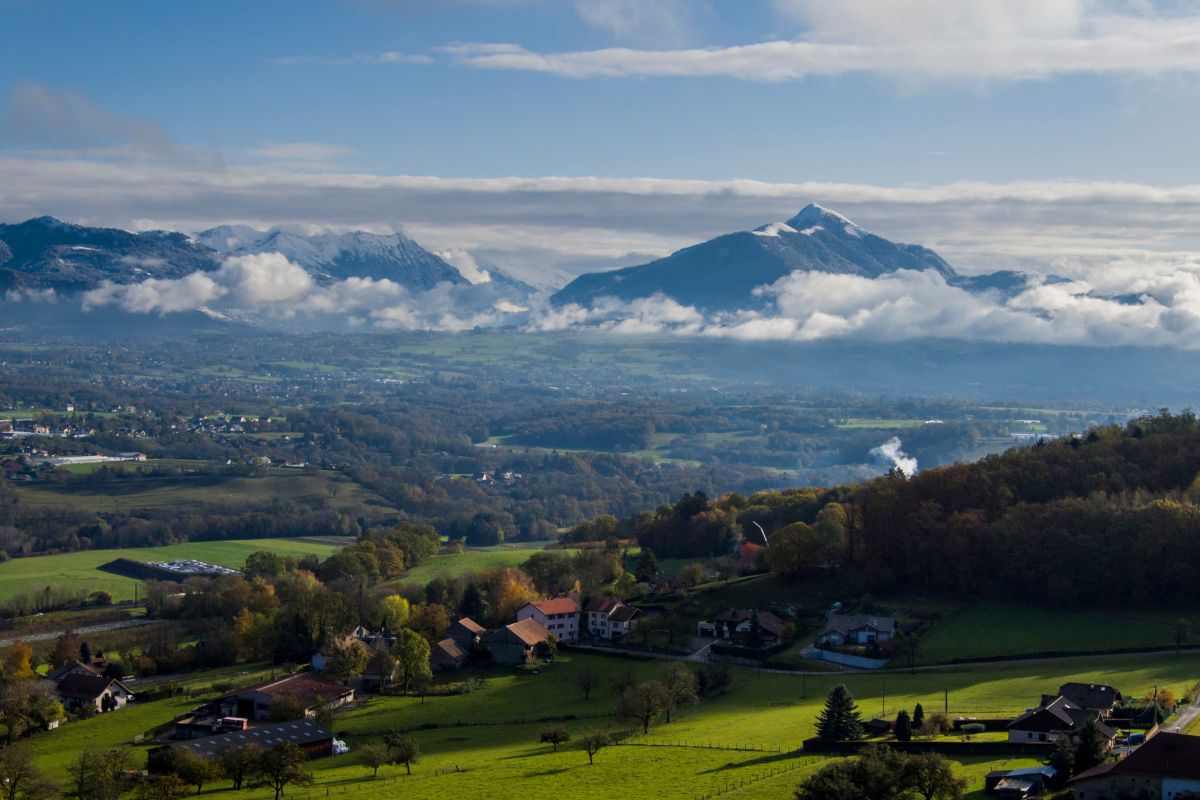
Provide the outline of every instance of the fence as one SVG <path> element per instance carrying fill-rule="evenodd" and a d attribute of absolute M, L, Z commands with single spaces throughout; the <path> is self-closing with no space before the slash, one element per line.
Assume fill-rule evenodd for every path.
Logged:
<path fill-rule="evenodd" d="M 814 738 L 804 741 L 803 752 L 824 755 L 855 755 L 865 748 L 874 745 L 884 746 L 901 753 L 937 753 L 957 758 L 973 756 L 1029 756 L 1044 757 L 1054 745 L 1050 742 L 1006 742 L 912 741 L 907 742 L 889 741 L 824 741 Z"/>
<path fill-rule="evenodd" d="M 821 764 L 828 759 L 821 756 L 809 755 L 778 766 L 773 766 L 759 772 L 732 780 L 727 780 L 725 784 L 710 793 L 696 796 L 693 800 L 707 800 L 737 791 L 764 780 L 776 777 Z"/>

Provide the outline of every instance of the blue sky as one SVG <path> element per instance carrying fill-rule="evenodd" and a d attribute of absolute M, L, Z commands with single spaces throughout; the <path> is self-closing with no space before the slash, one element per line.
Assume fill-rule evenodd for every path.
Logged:
<path fill-rule="evenodd" d="M 487 263 L 555 275 L 638 260 L 728 230 L 788 216 L 811 199 L 839 208 L 883 235 L 934 245 L 967 270 L 1002 267 L 1080 269 L 1122 258 L 1195 252 L 1200 178 L 1195 132 L 1200 128 L 1200 4 L 1189 0 L 842 0 L 341 0 L 326 2 L 75 2 L 0 0 L 0 220 L 48 213 L 97 224 L 194 229 L 220 222 L 407 231 L 436 248 L 463 248 Z M 577 179 L 548 185 L 550 175 Z"/>

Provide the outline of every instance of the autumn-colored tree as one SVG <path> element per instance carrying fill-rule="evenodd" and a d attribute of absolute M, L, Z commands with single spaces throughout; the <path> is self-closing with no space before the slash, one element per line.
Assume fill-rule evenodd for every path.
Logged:
<path fill-rule="evenodd" d="M 397 633 L 397 639 L 392 648 L 392 653 L 396 658 L 399 680 L 405 692 L 411 691 L 418 679 L 431 674 L 429 663 L 430 651 L 429 643 L 419 634 L 407 628 L 401 628 Z"/>
<path fill-rule="evenodd" d="M 72 661 L 79 661 L 81 656 L 79 640 L 74 631 L 69 630 L 58 636 L 51 658 L 52 663 L 57 667 Z"/>
<path fill-rule="evenodd" d="M 512 619 L 520 608 L 537 599 L 537 595 L 530 578 L 518 570 L 511 568 L 502 568 L 487 571 L 485 584 L 488 601 L 488 619 L 491 623 L 496 624 Z"/>
<path fill-rule="evenodd" d="M 381 599 L 379 603 L 379 612 L 381 624 L 389 630 L 397 630 L 408 621 L 410 613 L 410 603 L 406 598 L 398 594 L 391 594 Z"/>
<path fill-rule="evenodd" d="M 371 652 L 365 644 L 357 639 L 350 637 L 346 637 L 329 644 L 321 651 L 326 659 L 326 665 L 323 672 L 329 679 L 339 682 L 346 682 L 351 678 L 362 674 L 371 657 Z"/>
<path fill-rule="evenodd" d="M 34 672 L 32 666 L 32 648 L 28 643 L 22 640 L 16 640 L 4 654 L 2 667 L 4 678 L 8 680 L 20 680 L 34 677 Z"/>

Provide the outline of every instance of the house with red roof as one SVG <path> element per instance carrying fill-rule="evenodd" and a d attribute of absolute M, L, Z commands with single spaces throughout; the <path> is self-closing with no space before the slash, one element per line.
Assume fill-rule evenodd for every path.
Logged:
<path fill-rule="evenodd" d="M 532 619 L 561 641 L 574 642 L 579 638 L 581 610 L 575 599 L 566 596 L 529 603 L 517 612 L 517 621 Z"/>
<path fill-rule="evenodd" d="M 1103 764 L 1078 774 L 1069 783 L 1074 793 L 1075 800 L 1116 800 L 1127 797 L 1144 797 L 1162 800 L 1200 794 L 1200 736 L 1171 733 L 1158 733 L 1122 760 Z"/>

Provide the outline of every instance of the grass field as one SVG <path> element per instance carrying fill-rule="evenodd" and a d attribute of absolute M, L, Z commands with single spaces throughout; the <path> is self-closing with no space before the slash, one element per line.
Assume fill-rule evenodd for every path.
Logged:
<path fill-rule="evenodd" d="M 663 800 L 692 800 L 736 783 L 761 778 L 729 793 L 736 798 L 787 800 L 798 781 L 825 762 L 793 752 L 814 730 L 814 720 L 828 690 L 844 681 L 868 718 L 884 710 L 883 691 L 886 687 L 886 716 L 921 702 L 929 712 L 941 710 L 947 696 L 950 713 L 984 717 L 1016 714 L 1067 680 L 1105 681 L 1130 694 L 1141 694 L 1156 686 L 1180 690 L 1200 676 L 1200 656 L 1127 656 L 1098 659 L 1067 659 L 1030 665 L 967 668 L 935 673 L 801 677 L 736 669 L 730 694 L 710 699 L 633 741 L 638 744 L 603 748 L 592 766 L 574 742 L 554 753 L 538 742 L 539 717 L 574 715 L 579 719 L 565 723 L 576 740 L 586 731 L 629 729 L 613 717 L 614 693 L 607 685 L 584 700 L 574 681 L 584 665 L 609 676 L 628 667 L 648 677 L 662 668 L 660 663 L 633 662 L 573 654 L 538 670 L 493 670 L 482 674 L 485 686 L 469 694 L 427 698 L 374 697 L 337 717 L 334 730 L 351 745 L 352 753 L 309 763 L 319 780 L 314 788 L 289 790 L 288 796 L 301 799 L 331 796 L 382 800 L 400 795 L 432 799 L 470 796 L 564 797 L 592 800 L 617 797 L 654 797 Z M 30 743 L 41 766 L 59 774 L 80 747 L 126 745 L 135 736 L 196 702 L 163 701 L 138 706 L 38 736 Z M 378 782 L 356 763 L 353 749 L 393 728 L 411 729 L 424 754 L 409 778 L 400 767 L 385 767 Z M 1031 759 L 980 759 L 959 765 L 959 773 L 971 780 L 972 797 L 982 797 L 982 777 L 989 769 L 1033 765 Z M 263 798 L 263 789 L 234 794 L 217 785 L 211 791 L 232 798 Z M 762 751 L 696 748 L 696 744 L 763 747 Z M 197 674 L 194 683 L 214 680 Z"/>
<path fill-rule="evenodd" d="M 517 547 L 512 549 L 469 550 L 461 554 L 433 556 L 420 565 L 407 571 L 403 576 L 395 580 L 396 584 L 424 585 L 435 578 L 455 577 L 479 570 L 506 567 L 516 567 L 528 559 L 539 548 Z M 574 550 L 555 550 L 567 554 L 573 554 Z"/>
<path fill-rule="evenodd" d="M 311 553 L 325 558 L 345 543 L 335 538 L 326 543 L 316 538 L 269 539 L 192 542 L 161 547 L 96 550 L 14 559 L 0 564 L 0 600 L 52 586 L 65 590 L 78 590 L 86 592 L 105 590 L 112 592 L 115 600 L 133 599 L 136 580 L 100 571 L 100 566 L 118 558 L 128 558 L 140 561 L 195 559 L 240 569 L 249 554 L 262 549 L 299 557 Z"/>
<path fill-rule="evenodd" d="M 15 487 L 20 502 L 30 506 L 74 506 L 96 511 L 122 511 L 141 508 L 192 506 L 207 504 L 235 504 L 268 503 L 275 499 L 311 503 L 328 502 L 332 508 L 357 508 L 362 505 L 374 506 L 384 510 L 391 509 L 385 500 L 336 472 L 323 472 L 317 475 L 306 475 L 301 470 L 271 469 L 265 476 L 245 477 L 204 474 L 145 478 L 88 485 L 48 484 Z"/>
<path fill-rule="evenodd" d="M 1200 609 L 1139 607 L 1110 609 L 1088 608 L 1060 609 L 988 602 L 950 613 L 936 623 L 922 639 L 919 661 L 926 664 L 943 663 L 957 659 L 1000 657 L 1030 653 L 1065 653 L 1169 646 L 1173 644 L 1177 621 L 1182 617 L 1200 617 Z"/>

